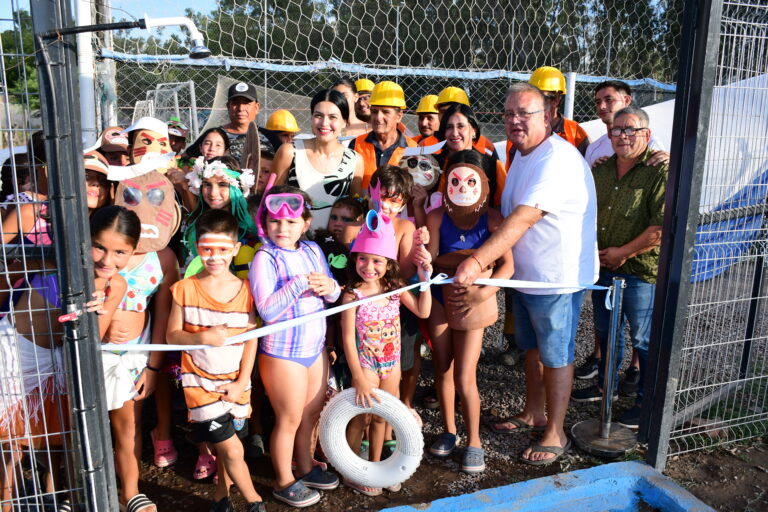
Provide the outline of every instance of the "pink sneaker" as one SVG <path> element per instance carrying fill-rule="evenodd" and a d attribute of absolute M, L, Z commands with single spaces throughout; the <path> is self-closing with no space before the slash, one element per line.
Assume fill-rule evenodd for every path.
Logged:
<path fill-rule="evenodd" d="M 155 440 L 154 431 L 150 432 L 154 450 L 154 465 L 161 468 L 170 466 L 176 462 L 178 458 L 178 453 L 173 444 L 173 440 Z"/>

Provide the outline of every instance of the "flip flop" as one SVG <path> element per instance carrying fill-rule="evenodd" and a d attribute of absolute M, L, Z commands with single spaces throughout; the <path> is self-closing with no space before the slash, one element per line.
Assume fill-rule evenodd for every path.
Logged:
<path fill-rule="evenodd" d="M 531 453 L 536 452 L 543 452 L 555 454 L 555 457 L 541 460 L 531 460 L 523 458 L 522 453 L 519 458 L 520 462 L 528 465 L 537 466 L 544 466 L 549 465 L 557 461 L 563 457 L 571 447 L 571 440 L 567 439 L 566 445 L 564 447 L 556 446 L 546 446 L 535 443 L 531 443 Z"/>
<path fill-rule="evenodd" d="M 491 424 L 491 429 L 496 432 L 509 434 L 519 432 L 527 432 L 531 431 L 540 432 L 544 430 L 546 426 L 538 426 L 532 425 L 516 417 L 513 417 L 503 422 Z M 506 425 L 512 425 L 514 428 L 510 428 Z"/>

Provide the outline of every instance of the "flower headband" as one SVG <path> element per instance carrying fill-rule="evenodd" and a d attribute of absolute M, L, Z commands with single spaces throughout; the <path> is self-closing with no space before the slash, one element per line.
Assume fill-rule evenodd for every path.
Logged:
<path fill-rule="evenodd" d="M 185 175 L 188 182 L 189 189 L 194 195 L 199 195 L 203 179 L 209 179 L 215 176 L 219 176 L 223 178 L 233 187 L 239 188 L 242 192 L 244 197 L 248 196 L 256 180 L 254 173 L 251 169 L 242 169 L 240 172 L 229 169 L 222 161 L 215 161 L 210 163 L 206 163 L 204 157 L 201 156 L 196 159 L 191 171 Z"/>

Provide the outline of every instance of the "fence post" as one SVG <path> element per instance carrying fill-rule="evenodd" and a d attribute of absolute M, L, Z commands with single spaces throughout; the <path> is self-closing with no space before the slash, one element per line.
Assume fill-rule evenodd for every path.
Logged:
<path fill-rule="evenodd" d="M 565 74 L 566 78 L 566 87 L 567 93 L 565 97 L 566 101 L 563 114 L 565 118 L 573 119 L 573 115 L 575 102 L 576 90 L 576 72 L 569 72 Z"/>
<path fill-rule="evenodd" d="M 680 357 L 687 314 L 691 266 L 705 159 L 710 110 L 719 40 L 722 0 L 686 0 L 675 104 L 669 175 L 665 201 L 665 215 L 663 229 L 665 243 L 661 247 L 646 383 L 646 389 L 640 426 L 640 438 L 648 441 L 647 462 L 660 471 L 664 469 L 674 414 L 674 399 L 680 372 Z"/>
<path fill-rule="evenodd" d="M 70 36 L 44 38 L 42 34 L 71 24 L 72 19 L 67 0 L 32 0 L 31 5 L 33 27 L 35 34 L 37 65 L 48 169 L 49 200 L 52 217 L 53 234 L 63 311 L 68 313 L 81 311 L 93 292 L 93 266 L 91 256 L 81 141 L 79 107 L 76 80 L 77 73 L 74 37 Z M 117 497 L 112 455 L 112 448 L 103 390 L 103 374 L 97 323 L 94 314 L 84 314 L 74 321 L 65 322 L 63 341 L 67 367 L 67 386 L 79 451 L 79 478 L 83 482 L 85 510 L 97 512 L 117 510 Z"/>

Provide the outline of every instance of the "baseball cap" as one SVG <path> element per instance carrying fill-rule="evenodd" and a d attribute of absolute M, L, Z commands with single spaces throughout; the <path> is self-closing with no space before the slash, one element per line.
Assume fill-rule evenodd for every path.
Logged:
<path fill-rule="evenodd" d="M 252 101 L 258 102 L 257 96 L 256 89 L 253 85 L 243 82 L 238 82 L 229 87 L 228 92 L 228 101 L 236 97 L 243 97 Z"/>

